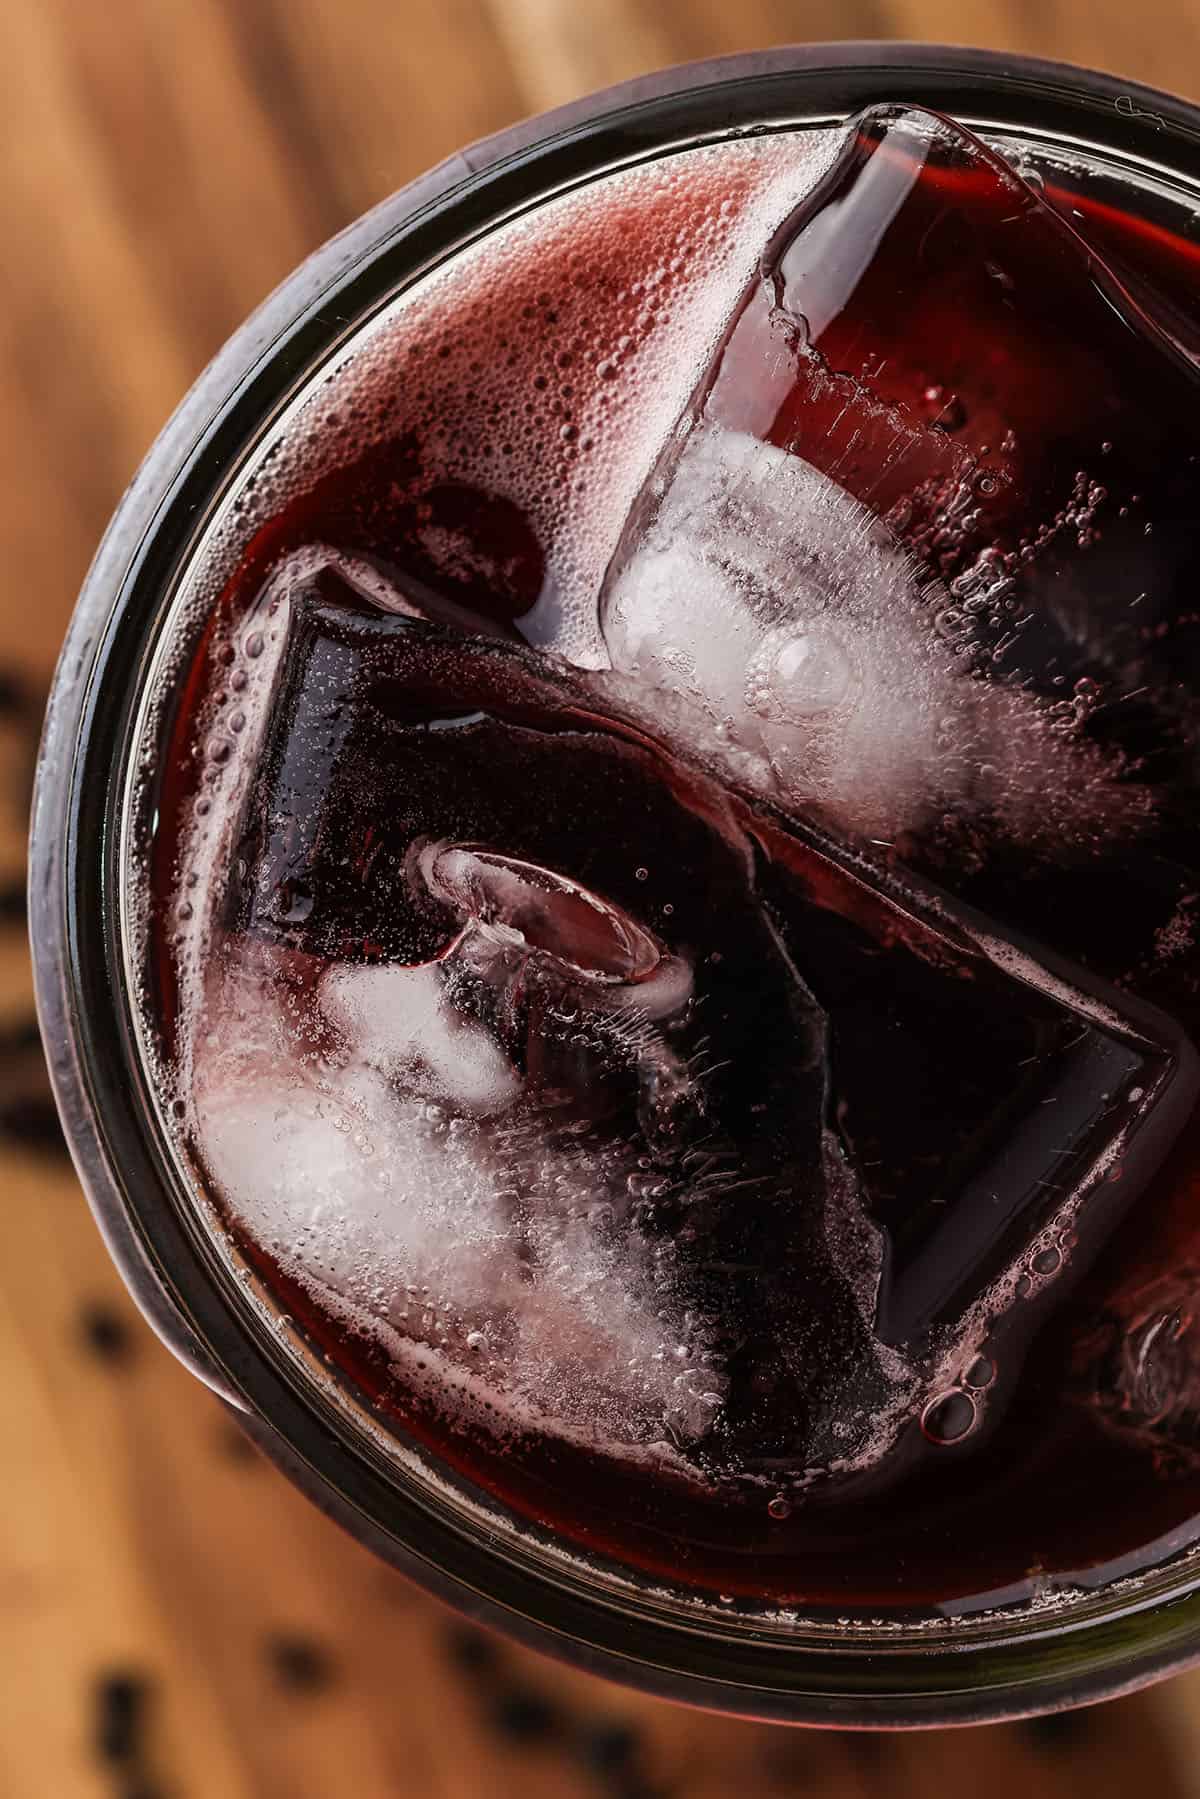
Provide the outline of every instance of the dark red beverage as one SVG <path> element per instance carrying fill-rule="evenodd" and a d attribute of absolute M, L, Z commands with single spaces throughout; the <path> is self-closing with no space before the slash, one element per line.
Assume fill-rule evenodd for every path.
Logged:
<path fill-rule="evenodd" d="M 282 426 L 241 497 L 230 567 L 215 556 L 161 794 L 148 937 L 166 1097 L 183 1147 L 233 1236 L 285 1311 L 397 1432 L 550 1537 L 714 1602 L 879 1619 L 1016 1603 L 1141 1572 L 1191 1545 L 1200 1511 L 1200 1239 L 1193 1224 L 1200 1008 L 1198 774 L 1200 454 L 1196 251 L 1182 240 L 1018 174 L 953 124 L 897 106 L 840 129 L 682 153 L 593 186 L 487 241 L 409 297 Z"/>

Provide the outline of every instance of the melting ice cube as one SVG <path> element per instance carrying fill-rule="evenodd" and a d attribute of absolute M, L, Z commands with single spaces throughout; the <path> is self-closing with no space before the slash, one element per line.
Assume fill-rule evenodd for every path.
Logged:
<path fill-rule="evenodd" d="M 1149 694 L 1164 736 L 1195 732 L 1181 710 L 1178 668 L 1200 669 L 1200 642 L 1188 593 L 1200 552 L 1196 369 L 1046 201 L 968 133 L 933 115 L 893 106 L 863 115 L 836 167 L 776 235 L 725 339 L 631 514 L 601 594 L 601 624 L 614 668 L 666 707 L 695 744 L 788 803 L 860 836 L 949 846 L 996 836 L 1059 858 L 1088 855 L 1099 837 L 1135 836 L 1154 806 L 1143 776 L 1143 717 L 1125 698 Z"/>
<path fill-rule="evenodd" d="M 506 1419 L 616 1447 L 686 1444 L 711 1472 L 769 1460 L 811 1480 L 871 1465 L 986 1333 L 1003 1331 L 1018 1269 L 1043 1287 L 1053 1271 L 1035 1264 L 1046 1233 L 1096 1199 L 1114 1143 L 1134 1175 L 1159 1155 L 1191 1093 L 1186 1054 L 1160 1018 L 1014 941 L 909 877 L 902 880 L 733 782 L 726 789 L 623 712 L 600 709 L 594 684 L 523 649 L 372 609 L 327 573 L 293 593 L 238 803 L 237 855 L 211 893 L 219 951 L 206 965 L 207 1006 L 193 1049 L 197 1149 L 242 1223 L 328 1298 L 387 1332 L 398 1363 L 433 1354 L 442 1405 L 469 1387 Z M 1073 1096 L 1049 1128 L 1040 1109 L 1048 1085 Z"/>
<path fill-rule="evenodd" d="M 823 1247 L 813 1208 L 790 1202 L 820 1178 L 823 1021 L 747 891 L 748 852 L 719 789 L 657 750 L 628 722 L 600 717 L 588 688 L 525 652 L 366 608 L 348 585 L 334 598 L 329 570 L 292 594 L 255 744 L 256 765 L 231 787 L 242 812 L 230 866 L 212 891 L 218 952 L 206 961 L 206 1009 L 193 1049 L 197 1144 L 208 1171 L 243 1224 L 334 1301 L 390 1329 L 396 1356 L 411 1370 L 411 1341 L 447 1359 L 446 1381 L 482 1383 L 500 1417 L 623 1447 L 706 1439 L 728 1391 L 724 1355 L 741 1330 L 718 1304 L 735 1263 L 730 1221 L 769 1187 L 770 1254 L 784 1235 L 801 1261 L 782 1307 L 810 1288 L 828 1309 L 845 1288 Z M 863 1323 L 850 1305 L 865 1367 L 874 1362 Z"/>

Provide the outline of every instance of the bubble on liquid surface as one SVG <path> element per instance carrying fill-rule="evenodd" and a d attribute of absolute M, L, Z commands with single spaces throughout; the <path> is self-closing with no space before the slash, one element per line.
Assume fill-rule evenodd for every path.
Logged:
<path fill-rule="evenodd" d="M 963 1377 L 963 1385 L 970 1389 L 982 1389 L 987 1387 L 995 1380 L 996 1368 L 994 1361 L 984 1354 L 974 1360 L 967 1369 Z"/>
<path fill-rule="evenodd" d="M 978 1415 L 977 1403 L 973 1395 L 958 1388 L 936 1396 L 925 1407 L 921 1416 L 921 1430 L 930 1443 L 941 1446 L 947 1446 L 965 1439 L 976 1426 Z"/>

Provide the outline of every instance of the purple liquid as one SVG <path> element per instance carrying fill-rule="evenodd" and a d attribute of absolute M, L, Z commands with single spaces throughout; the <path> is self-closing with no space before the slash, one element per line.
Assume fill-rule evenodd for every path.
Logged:
<path fill-rule="evenodd" d="M 402 431 L 304 491 L 261 532 L 197 661 L 178 716 L 158 879 L 165 924 L 201 770 L 215 687 L 245 670 L 248 639 L 227 629 L 296 545 L 332 544 L 269 617 L 280 658 L 217 923 L 217 969 L 239 968 L 238 1004 L 270 996 L 314 1064 L 353 1065 L 442 1116 L 418 1121 L 429 1170 L 482 1165 L 513 1262 L 485 1265 L 505 1308 L 567 1248 L 559 1211 L 579 1211 L 579 1254 L 596 1254 L 587 1331 L 564 1347 L 559 1379 L 514 1390 L 528 1343 L 418 1289 L 402 1319 L 391 1294 L 378 1304 L 416 1359 L 353 1325 L 340 1299 L 357 1276 L 273 1242 L 232 1203 L 233 1227 L 290 1312 L 402 1429 L 527 1519 L 565 1539 L 710 1593 L 870 1612 L 1024 1595 L 1114 1564 L 1127 1573 L 1189 1540 L 1200 1502 L 1200 1345 L 1191 1342 L 1200 1258 L 1192 1231 L 1195 828 L 1196 501 L 1191 250 L 1102 211 L 1079 226 L 1134 285 L 1126 289 L 1018 182 L 968 143 L 891 114 L 877 119 L 774 241 L 649 498 L 634 509 L 600 601 L 615 677 L 574 671 L 519 642 L 544 576 L 543 545 L 512 502 L 427 476 L 418 437 Z M 643 606 L 646 557 L 704 432 L 741 433 L 800 458 L 884 523 L 880 581 L 913 573 L 916 608 L 970 699 L 967 745 L 932 792 L 915 728 L 885 782 L 851 791 L 839 719 L 878 667 L 826 621 L 786 638 L 731 727 L 736 764 L 710 742 L 703 667 L 673 686 Z M 351 1053 L 362 977 L 391 970 L 399 1009 L 408 970 L 439 1020 L 417 1048 L 382 1019 Z M 503 1425 L 448 1397 L 441 1359 L 502 1392 Z M 455 1032 L 478 1085 L 440 1107 L 438 1058 Z M 417 617 L 389 617 L 337 555 L 363 557 Z M 611 1292 L 646 1363 L 626 1382 L 605 1308 Z M 175 1028 L 177 971 L 165 929 L 157 971 L 168 1033 Z M 205 1146 L 203 1082 L 194 1151 L 222 1197 L 222 1157 Z M 833 608 L 845 570 L 807 575 Z M 941 701 L 922 673 L 905 716 Z M 745 630 L 775 628 L 751 590 Z"/>

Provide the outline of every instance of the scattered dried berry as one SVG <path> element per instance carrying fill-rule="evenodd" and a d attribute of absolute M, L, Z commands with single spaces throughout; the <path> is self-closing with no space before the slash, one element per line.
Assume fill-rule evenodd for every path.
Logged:
<path fill-rule="evenodd" d="M 65 1147 L 56 1110 L 51 1100 L 27 1096 L 0 1101 L 0 1133 L 28 1148 L 51 1154 L 65 1154 Z"/>
<path fill-rule="evenodd" d="M 260 1460 L 260 1452 L 246 1431 L 231 1417 L 223 1421 L 218 1441 L 221 1451 L 230 1461 L 245 1464 L 257 1464 Z"/>
<path fill-rule="evenodd" d="M 489 1713 L 490 1721 L 497 1734 L 514 1742 L 529 1744 L 546 1741 L 558 1734 L 562 1722 L 558 1709 L 543 1696 L 528 1688 L 512 1686 L 503 1688 L 497 1695 Z"/>
<path fill-rule="evenodd" d="M 449 1659 L 464 1673 L 477 1678 L 494 1672 L 499 1662 L 499 1648 L 486 1633 L 470 1625 L 462 1624 L 451 1628 L 446 1639 L 446 1648 Z"/>
<path fill-rule="evenodd" d="M 124 1318 L 106 1302 L 96 1301 L 85 1305 L 80 1313 L 79 1322 L 80 1339 L 86 1350 L 98 1360 L 117 1365 L 128 1362 L 133 1353 L 133 1337 Z"/>
<path fill-rule="evenodd" d="M 1072 1710 L 1032 1717 L 1022 1721 L 1019 1727 L 1031 1747 L 1039 1751 L 1055 1751 L 1075 1745 L 1091 1732 L 1091 1720 L 1086 1711 Z"/>
<path fill-rule="evenodd" d="M 607 1777 L 632 1768 L 640 1746 L 639 1734 L 631 1725 L 617 1721 L 601 1721 L 587 1724 L 581 1729 L 577 1741 L 577 1750 L 580 1761 L 594 1773 Z"/>
<path fill-rule="evenodd" d="M 101 1674 L 97 1679 L 94 1696 L 94 1740 L 97 1757 L 106 1763 L 121 1765 L 136 1761 L 143 1750 L 146 1719 L 151 1690 L 148 1681 L 137 1672 L 113 1670 Z"/>
<path fill-rule="evenodd" d="M 0 883 L 0 924 L 23 922 L 27 915 L 27 890 L 24 880 L 15 880 Z"/>
<path fill-rule="evenodd" d="M 278 1633 L 268 1638 L 265 1647 L 266 1658 L 279 1684 L 286 1689 L 298 1693 L 314 1693 L 328 1687 L 333 1677 L 333 1660 L 328 1650 L 318 1642 L 308 1637 L 289 1633 Z"/>
<path fill-rule="evenodd" d="M 65 1148 L 47 1077 L 36 1019 L 31 1015 L 0 1029 L 0 1132 L 30 1147 L 64 1154 Z"/>

